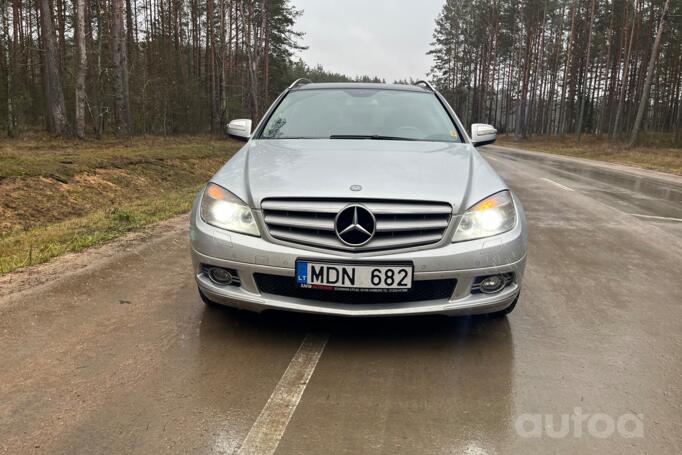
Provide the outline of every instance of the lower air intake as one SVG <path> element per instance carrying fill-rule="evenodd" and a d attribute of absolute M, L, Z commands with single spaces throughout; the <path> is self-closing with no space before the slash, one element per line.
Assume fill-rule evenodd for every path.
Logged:
<path fill-rule="evenodd" d="M 453 279 L 414 281 L 411 289 L 400 292 L 380 292 L 336 291 L 302 288 L 298 286 L 294 278 L 282 276 L 256 273 L 254 277 L 257 285 L 261 293 L 296 298 L 335 303 L 354 304 L 381 304 L 449 299 L 455 288 L 457 280 Z"/>

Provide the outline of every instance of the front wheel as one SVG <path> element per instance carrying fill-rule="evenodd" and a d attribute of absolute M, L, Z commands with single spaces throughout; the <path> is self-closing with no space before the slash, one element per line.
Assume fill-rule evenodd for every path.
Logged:
<path fill-rule="evenodd" d="M 211 300 L 199 289 L 198 290 L 201 299 L 205 305 L 209 306 L 214 308 L 219 306 L 219 304 Z"/>
<path fill-rule="evenodd" d="M 514 300 L 509 306 L 502 310 L 488 314 L 489 317 L 494 318 L 503 318 L 505 317 L 513 311 L 516 306 L 519 299 L 520 295 L 517 295 L 517 296 Z"/>

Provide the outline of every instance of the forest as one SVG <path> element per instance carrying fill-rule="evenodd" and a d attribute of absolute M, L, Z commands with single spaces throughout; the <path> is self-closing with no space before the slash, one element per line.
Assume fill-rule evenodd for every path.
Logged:
<path fill-rule="evenodd" d="M 346 76 L 311 67 L 295 56 L 305 45 L 305 37 L 296 30 L 296 22 L 302 13 L 290 0 L 2 0 L 0 63 L 0 123 L 11 138 L 24 130 L 46 130 L 54 135 L 98 138 L 110 132 L 122 137 L 135 134 L 222 133 L 228 119 L 246 115 L 257 120 L 277 94 L 297 77 L 308 77 L 314 81 L 351 80 Z M 519 138 L 541 135 L 557 136 L 593 134 L 634 143 L 640 130 L 664 133 L 682 143 L 682 2 L 669 0 L 446 0 L 436 20 L 430 53 L 434 61 L 429 76 L 454 107 L 464 123 L 485 122 Z M 378 77 L 361 76 L 353 80 L 381 81 Z"/>
<path fill-rule="evenodd" d="M 494 124 L 501 130 L 522 138 L 534 135 L 559 136 L 593 133 L 614 139 L 622 139 L 633 145 L 642 129 L 654 132 L 671 133 L 678 145 L 682 142 L 682 1 L 664 0 L 446 0 L 436 23 L 431 53 L 434 58 L 431 76 L 439 89 L 457 109 L 464 123 L 481 122 Z"/>
<path fill-rule="evenodd" d="M 8 136 L 15 136 L 23 129 L 45 129 L 54 135 L 99 137 L 111 131 L 117 135 L 222 132 L 228 119 L 245 115 L 258 119 L 275 96 L 296 78 L 305 76 L 320 80 L 348 80 L 347 76 L 327 72 L 294 59 L 294 53 L 303 47 L 294 23 L 301 13 L 286 0 L 2 0 L 1 34 L 2 44 L 0 101 L 3 107 L 0 117 Z"/>

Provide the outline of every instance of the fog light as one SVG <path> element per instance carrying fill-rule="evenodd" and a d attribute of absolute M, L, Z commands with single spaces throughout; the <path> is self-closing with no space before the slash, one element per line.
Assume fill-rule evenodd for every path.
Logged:
<path fill-rule="evenodd" d="M 484 293 L 490 294 L 498 292 L 503 289 L 505 285 L 505 281 L 503 275 L 496 275 L 492 276 L 489 276 L 483 279 L 480 283 L 480 291 Z"/>
<path fill-rule="evenodd" d="M 232 274 L 227 270 L 222 268 L 216 267 L 211 267 L 208 271 L 208 275 L 211 280 L 215 283 L 219 285 L 227 285 L 231 284 L 234 278 Z"/>

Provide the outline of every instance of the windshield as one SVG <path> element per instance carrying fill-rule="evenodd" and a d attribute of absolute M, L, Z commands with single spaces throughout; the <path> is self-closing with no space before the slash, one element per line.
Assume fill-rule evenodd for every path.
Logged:
<path fill-rule="evenodd" d="M 286 96 L 268 120 L 260 136 L 261 139 L 372 139 L 462 142 L 457 130 L 445 109 L 433 93 L 382 89 L 354 89 L 313 89 L 293 91 Z"/>

